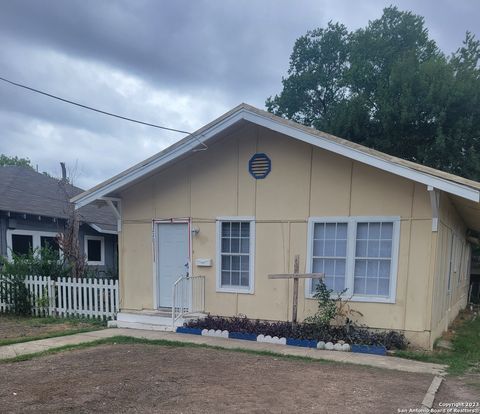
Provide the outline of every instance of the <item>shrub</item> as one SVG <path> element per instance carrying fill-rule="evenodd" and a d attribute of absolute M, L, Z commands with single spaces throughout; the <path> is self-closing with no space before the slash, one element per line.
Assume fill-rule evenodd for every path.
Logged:
<path fill-rule="evenodd" d="M 54 279 L 61 277 L 68 276 L 70 271 L 70 267 L 60 260 L 58 252 L 47 246 L 40 249 L 35 249 L 24 255 L 19 255 L 12 252 L 12 259 L 10 260 L 0 257 L 0 265 L 1 269 L 0 274 L 5 275 L 13 275 L 25 277 L 29 275 L 42 276 L 48 276 Z"/>
<path fill-rule="evenodd" d="M 8 303 L 10 306 L 10 311 L 17 315 L 31 315 L 31 310 L 32 296 L 25 283 L 25 277 L 17 275 L 0 275 L 0 302 Z"/>
<path fill-rule="evenodd" d="M 337 315 L 337 301 L 339 301 L 341 296 L 346 290 L 342 292 L 338 293 L 337 297 L 335 298 L 332 297 L 333 290 L 328 288 L 322 278 L 317 281 L 316 289 L 313 297 L 317 300 L 318 304 L 318 309 L 314 316 L 306 318 L 306 322 L 318 325 L 329 325 L 331 321 L 335 319 Z"/>
<path fill-rule="evenodd" d="M 335 326 L 312 323 L 299 323 L 294 325 L 290 322 L 279 321 L 277 322 L 270 322 L 258 320 L 252 320 L 245 317 L 238 316 L 234 317 L 223 317 L 209 315 L 202 319 L 194 320 L 184 323 L 186 327 L 203 329 L 226 330 L 230 332 L 236 332 L 267 335 L 281 337 L 299 339 L 307 339 L 319 341 L 332 342 L 337 342 L 341 340 L 351 344 L 378 345 L 384 346 L 388 349 L 405 349 L 407 345 L 407 341 L 403 334 L 395 331 L 373 331 L 366 328 L 357 326 L 350 324 Z"/>
<path fill-rule="evenodd" d="M 0 301 L 10 305 L 10 311 L 19 315 L 29 315 L 35 298 L 25 284 L 26 277 L 31 275 L 38 276 L 48 276 L 54 279 L 68 274 L 69 270 L 59 259 L 58 253 L 49 247 L 32 250 L 29 254 L 19 255 L 12 253 L 12 260 L 10 261 L 5 258 L 0 258 Z"/>
<path fill-rule="evenodd" d="M 333 289 L 329 289 L 326 285 L 322 278 L 317 283 L 314 296 L 318 303 L 318 308 L 315 315 L 306 318 L 304 322 L 321 326 L 329 325 L 333 322 L 337 325 L 353 324 L 352 318 L 364 315 L 359 312 L 350 308 L 349 300 L 342 299 L 342 295 L 348 290 L 346 289 L 340 292 L 334 293 Z"/>

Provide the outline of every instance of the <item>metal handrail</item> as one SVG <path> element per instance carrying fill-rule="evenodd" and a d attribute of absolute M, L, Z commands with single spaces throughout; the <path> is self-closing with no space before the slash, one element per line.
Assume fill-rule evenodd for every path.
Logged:
<path fill-rule="evenodd" d="M 205 307 L 205 276 L 182 276 L 174 282 L 172 289 L 172 329 L 175 330 L 175 322 L 188 313 L 199 312 L 203 312 Z"/>

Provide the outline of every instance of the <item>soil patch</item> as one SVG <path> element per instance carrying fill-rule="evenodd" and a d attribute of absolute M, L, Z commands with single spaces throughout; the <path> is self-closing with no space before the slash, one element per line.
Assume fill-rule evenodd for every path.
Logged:
<path fill-rule="evenodd" d="M 445 405 L 441 405 L 441 403 L 480 403 L 480 374 L 471 373 L 456 377 L 448 376 L 442 383 L 436 395 L 434 407 L 441 408 L 445 408 Z M 474 406 L 477 410 L 480 408 Z M 460 410 L 462 407 L 458 407 Z"/>
<path fill-rule="evenodd" d="M 290 413 L 294 412 L 329 413 L 345 412 L 362 413 L 393 413 L 399 408 L 419 408 L 432 379 L 431 375 L 400 372 L 341 364 L 309 362 L 211 349 L 137 344 L 117 344 L 71 351 L 0 366 L 0 405 L 2 413 L 53 413 L 62 412 L 85 413 L 159 413 L 275 412 Z"/>

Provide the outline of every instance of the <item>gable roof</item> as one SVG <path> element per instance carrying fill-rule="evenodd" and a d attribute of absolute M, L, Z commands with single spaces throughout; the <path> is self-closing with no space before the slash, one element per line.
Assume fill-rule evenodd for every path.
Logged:
<path fill-rule="evenodd" d="M 32 169 L 18 166 L 1 166 L 0 171 L 0 210 L 63 219 L 67 219 L 69 198 L 81 194 L 84 190 L 69 184 L 61 185 L 61 181 L 37 172 Z M 116 232 L 116 219 L 107 206 L 98 207 L 94 205 L 87 205 L 78 210 L 81 220 L 100 232 Z"/>
<path fill-rule="evenodd" d="M 478 203 L 480 199 L 480 183 L 380 152 L 352 142 L 282 118 L 244 103 L 236 107 L 200 129 L 162 151 L 84 192 L 73 197 L 71 201 L 75 203 L 77 208 L 87 205 L 104 196 L 110 195 L 168 164 L 178 158 L 207 143 L 219 133 L 236 124 L 246 122 L 256 124 L 318 147 L 383 170 L 446 192 L 455 196 Z"/>

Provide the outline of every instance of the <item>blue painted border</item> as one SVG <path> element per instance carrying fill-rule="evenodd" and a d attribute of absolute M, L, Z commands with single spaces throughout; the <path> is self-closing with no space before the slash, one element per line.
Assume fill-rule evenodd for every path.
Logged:
<path fill-rule="evenodd" d="M 190 334 L 197 335 L 201 335 L 202 331 L 202 329 L 198 328 L 179 327 L 178 328 L 177 326 L 176 331 L 177 333 Z"/>
<path fill-rule="evenodd" d="M 318 341 L 314 340 L 298 339 L 292 338 L 287 338 L 286 343 L 287 341 L 287 345 L 301 347 L 314 348 L 318 347 L 317 346 Z"/>
<path fill-rule="evenodd" d="M 248 340 L 252 341 L 256 341 L 257 339 L 257 335 L 255 334 L 246 333 L 236 332 L 229 332 L 229 338 L 236 339 Z"/>
<path fill-rule="evenodd" d="M 387 350 L 384 346 L 358 345 L 350 344 L 350 352 L 386 356 L 387 354 Z M 302 339 L 290 338 L 286 338 L 286 345 L 308 348 L 317 348 L 317 341 L 315 340 Z M 234 332 L 229 332 L 228 338 L 233 339 L 247 340 L 256 342 L 258 335 L 250 333 Z M 202 335 L 202 329 L 198 328 L 179 327 L 175 328 L 177 333 L 198 335 Z"/>
<path fill-rule="evenodd" d="M 271 171 L 271 159 L 264 153 L 255 153 L 250 159 L 248 163 L 248 166 L 249 172 L 253 178 L 258 179 L 263 179 L 267 177 Z M 268 165 L 267 169 L 264 173 L 260 175 L 254 172 L 252 168 L 252 162 L 256 160 L 258 158 L 264 158 L 268 161 Z"/>
<path fill-rule="evenodd" d="M 361 345 L 356 345 L 352 344 L 351 347 L 351 352 L 369 354 L 385 356 L 387 352 L 386 348 L 383 346 Z"/>

